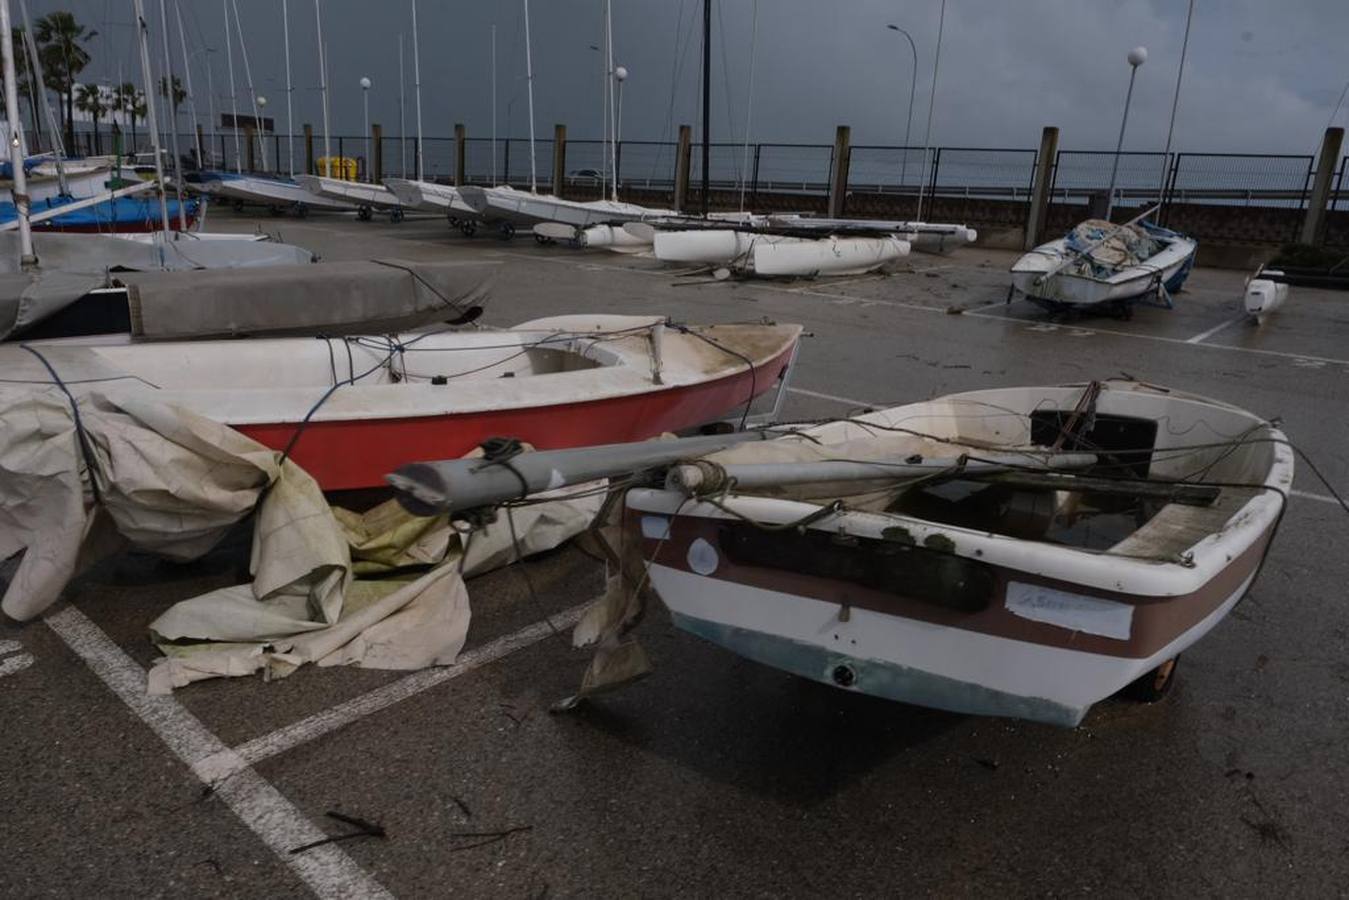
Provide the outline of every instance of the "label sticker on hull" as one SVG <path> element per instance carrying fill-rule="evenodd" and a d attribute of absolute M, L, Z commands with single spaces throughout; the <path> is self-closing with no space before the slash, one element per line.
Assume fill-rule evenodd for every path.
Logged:
<path fill-rule="evenodd" d="M 1007 584 L 1005 607 L 1019 617 L 1072 630 L 1119 640 L 1129 640 L 1131 633 L 1133 607 L 1129 604 L 1071 593 L 1039 585 L 1033 585 L 1013 581 Z"/>

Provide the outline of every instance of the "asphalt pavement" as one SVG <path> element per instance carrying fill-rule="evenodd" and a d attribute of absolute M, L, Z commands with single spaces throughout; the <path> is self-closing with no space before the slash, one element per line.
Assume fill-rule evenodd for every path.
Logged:
<path fill-rule="evenodd" d="M 1075 730 L 950 714 L 847 693 L 744 661 L 675 629 L 658 609 L 638 629 L 656 670 L 642 682 L 558 716 L 547 709 L 576 688 L 589 656 L 570 647 L 564 624 L 603 587 L 600 565 L 573 546 L 469 581 L 474 615 L 463 663 L 434 675 L 316 667 L 275 682 L 239 678 L 194 684 L 162 702 L 138 695 L 136 678 L 154 659 L 146 625 L 171 603 L 238 580 L 247 568 L 248 537 L 238 536 L 190 566 L 128 554 L 95 569 L 42 622 L 0 622 L 0 840 L 2 896 L 294 896 L 505 897 L 1001 895 L 1344 895 L 1349 867 L 1349 519 L 1300 458 L 1295 493 L 1265 568 L 1244 603 L 1182 659 L 1176 690 L 1156 706 L 1104 701 Z M 612 253 L 461 236 L 440 219 L 269 218 L 211 211 L 211 230 L 268 230 L 330 258 L 493 258 L 501 265 L 484 321 L 499 326 L 566 312 L 662 313 L 690 323 L 777 319 L 808 328 L 784 416 L 809 419 L 980 387 L 1071 382 L 1124 375 L 1224 400 L 1282 421 L 1285 432 L 1337 491 L 1349 492 L 1349 297 L 1300 289 L 1259 328 L 1241 319 L 1242 272 L 1197 270 L 1171 310 L 1140 308 L 1131 319 L 1052 320 L 1023 301 L 1005 304 L 1010 253 L 966 249 L 948 257 L 914 255 L 891 273 L 832 281 L 723 282 Z M 333 812 L 382 826 L 383 836 L 364 835 L 293 854 L 310 839 L 353 832 Z M 233 775 L 212 779 L 221 759 Z"/>

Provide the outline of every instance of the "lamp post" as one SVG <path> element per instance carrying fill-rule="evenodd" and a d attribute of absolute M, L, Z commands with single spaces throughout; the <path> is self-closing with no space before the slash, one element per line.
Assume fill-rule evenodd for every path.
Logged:
<path fill-rule="evenodd" d="M 905 149 L 901 156 L 901 185 L 906 184 L 907 155 L 910 139 L 912 116 L 916 86 L 917 58 L 915 42 L 910 34 L 905 30 L 893 24 L 887 24 L 888 29 L 899 33 L 905 37 L 910 45 L 912 57 L 912 73 L 904 143 Z"/>
<path fill-rule="evenodd" d="M 371 137 L 369 123 L 369 91 L 372 85 L 371 79 L 367 76 L 363 76 L 359 82 L 363 95 L 363 117 L 365 140 L 365 168 L 367 181 L 370 181 L 371 149 Z"/>
<path fill-rule="evenodd" d="M 625 66 L 619 65 L 614 68 L 614 77 L 617 84 L 617 110 L 615 118 L 612 148 L 613 200 L 618 201 L 619 179 L 619 171 L 618 166 L 619 152 L 618 148 L 621 141 L 622 104 L 623 92 L 623 84 L 628 76 L 628 71 Z"/>
<path fill-rule="evenodd" d="M 255 117 L 255 125 L 259 148 L 261 152 L 261 158 L 260 162 L 262 171 L 264 172 L 268 171 L 267 161 L 264 140 L 264 126 L 262 113 L 268 102 L 266 96 L 258 95 L 255 99 L 257 110 L 259 114 Z"/>
<path fill-rule="evenodd" d="M 1117 174 L 1120 154 L 1125 133 L 1134 84 L 1138 67 L 1146 61 L 1148 54 L 1146 48 L 1142 46 L 1138 46 L 1129 51 L 1127 58 L 1131 70 L 1117 146 L 1113 160 L 1107 200 L 1105 218 L 1109 222 L 1113 209 Z"/>

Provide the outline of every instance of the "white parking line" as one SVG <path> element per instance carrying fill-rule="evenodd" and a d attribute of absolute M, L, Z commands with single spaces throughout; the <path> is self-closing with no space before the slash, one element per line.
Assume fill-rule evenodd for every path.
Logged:
<path fill-rule="evenodd" d="M 1294 489 L 1289 491 L 1290 495 L 1305 499 L 1338 505 L 1340 501 L 1332 496 Z"/>
<path fill-rule="evenodd" d="M 0 642 L 0 666 L 0 678 L 17 673 L 31 666 L 34 660 L 31 654 L 22 652 L 22 644 L 17 641 L 7 640 Z"/>
<path fill-rule="evenodd" d="M 389 898 L 393 896 L 338 846 L 328 843 L 296 855 L 290 850 L 328 837 L 274 787 L 246 764 L 235 767 L 232 777 L 217 784 L 198 766 L 206 760 L 218 760 L 230 750 L 195 717 L 171 696 L 151 696 L 146 693 L 146 673 L 94 623 L 72 606 L 45 618 L 48 625 L 141 720 L 159 736 L 173 754 L 218 795 L 244 824 L 252 831 L 320 898 Z"/>
<path fill-rule="evenodd" d="M 788 387 L 787 392 L 810 397 L 839 403 L 852 407 L 865 407 L 874 408 L 874 405 L 860 400 L 794 387 Z"/>
<path fill-rule="evenodd" d="M 562 631 L 574 626 L 590 603 L 584 603 L 514 633 L 463 653 L 453 665 L 419 671 L 365 694 L 250 741 L 232 750 L 222 750 L 212 768 L 217 778 L 229 775 L 231 766 L 247 766 L 294 748 L 352 723 L 449 680 L 458 677 L 551 636 L 555 630 Z"/>
<path fill-rule="evenodd" d="M 1221 331 L 1233 325 L 1243 321 L 1248 317 L 1241 315 L 1213 327 L 1189 338 L 1185 342 L 1189 344 L 1196 344 L 1201 343 Z"/>

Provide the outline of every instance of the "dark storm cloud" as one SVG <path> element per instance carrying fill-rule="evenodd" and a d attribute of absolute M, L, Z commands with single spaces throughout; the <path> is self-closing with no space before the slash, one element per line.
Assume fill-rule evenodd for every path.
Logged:
<path fill-rule="evenodd" d="M 1181 0 L 948 0 L 933 132 L 933 143 L 972 146 L 1034 146 L 1042 125 L 1058 124 L 1067 148 L 1113 147 L 1128 74 L 1125 53 L 1135 44 L 1147 45 L 1151 56 L 1139 73 L 1127 144 L 1134 149 L 1159 149 L 1165 137 L 1187 3 Z M 914 142 L 923 132 L 940 0 L 759 0 L 752 135 L 762 141 L 830 142 L 835 124 L 851 124 L 855 143 L 896 143 L 903 137 L 911 73 L 909 46 L 888 22 L 912 32 L 919 54 Z M 1349 4 L 1341 0 L 1199 0 L 1175 139 L 1180 150 L 1312 152 L 1349 73 L 1342 46 L 1349 31 Z M 496 26 L 498 134 L 527 134 L 521 3 L 421 0 L 419 11 L 423 113 L 427 135 L 448 135 L 454 122 L 464 122 L 474 136 L 487 136 L 491 127 L 491 27 Z M 615 55 L 632 73 L 625 86 L 623 136 L 633 139 L 667 138 L 676 123 L 698 124 L 699 0 L 614 0 Z M 372 78 L 371 118 L 396 132 L 398 119 L 398 35 L 406 34 L 407 121 L 413 127 L 410 0 L 323 0 L 334 132 L 353 134 L 361 130 L 361 76 Z M 600 0 L 534 0 L 530 8 L 534 50 L 536 123 L 541 135 L 563 121 L 574 139 L 599 135 L 600 43 Z M 716 0 L 713 27 L 713 133 L 716 140 L 739 140 L 744 133 L 753 0 Z M 29 0 L 34 14 L 68 8 L 102 34 L 91 44 L 93 78 L 112 81 L 134 77 L 130 0 Z M 285 121 L 281 0 L 237 0 L 256 88 L 270 99 L 268 112 Z M 212 61 L 217 110 L 228 102 L 222 4 L 216 0 L 181 0 L 191 49 L 197 52 L 192 79 L 205 111 L 205 58 Z M 289 0 L 296 123 L 320 123 L 313 0 Z M 157 25 L 159 0 L 145 0 L 153 24 Z M 242 61 L 235 57 L 236 81 L 244 97 Z"/>

